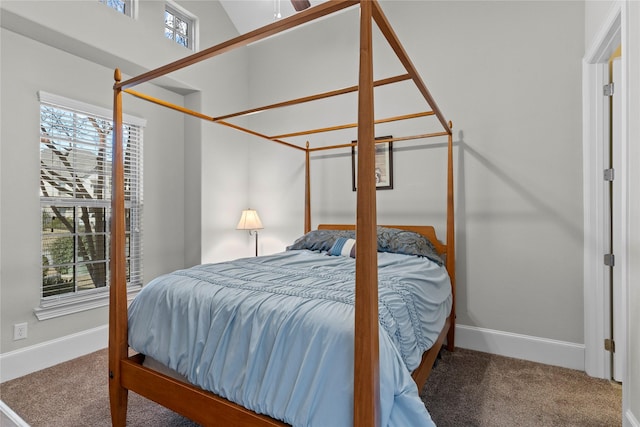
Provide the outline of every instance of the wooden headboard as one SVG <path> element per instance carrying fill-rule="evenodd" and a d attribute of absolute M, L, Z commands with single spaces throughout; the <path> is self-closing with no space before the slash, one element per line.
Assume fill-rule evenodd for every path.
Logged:
<path fill-rule="evenodd" d="M 394 228 L 415 232 L 424 236 L 430 240 L 439 254 L 442 255 L 447 253 L 447 247 L 437 237 L 435 230 L 433 226 L 400 225 L 379 225 L 383 227 Z M 318 229 L 347 230 L 351 230 L 355 229 L 355 224 L 319 224 Z"/>

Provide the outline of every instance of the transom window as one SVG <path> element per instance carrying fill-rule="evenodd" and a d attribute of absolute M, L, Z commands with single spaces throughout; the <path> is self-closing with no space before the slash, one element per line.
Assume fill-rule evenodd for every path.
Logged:
<path fill-rule="evenodd" d="M 133 8 L 133 0 L 97 0 L 101 3 L 125 15 L 129 16 L 133 16 L 132 10 Z"/>
<path fill-rule="evenodd" d="M 42 273 L 41 292 L 42 306 L 67 302 L 75 297 L 105 293 L 109 283 L 109 259 L 111 200 L 111 147 L 113 122 L 105 114 L 95 113 L 100 109 L 48 94 L 40 92 L 40 194 L 41 216 L 41 267 Z M 136 118 L 137 124 L 126 120 L 123 126 L 125 185 L 127 283 L 131 286 L 142 286 L 141 220 L 142 210 L 142 121 Z"/>
<path fill-rule="evenodd" d="M 195 27 L 196 19 L 190 15 L 187 11 L 180 7 L 174 3 L 165 3 L 164 26 L 164 33 L 166 38 L 173 40 L 177 43 L 191 50 L 195 50 Z"/>

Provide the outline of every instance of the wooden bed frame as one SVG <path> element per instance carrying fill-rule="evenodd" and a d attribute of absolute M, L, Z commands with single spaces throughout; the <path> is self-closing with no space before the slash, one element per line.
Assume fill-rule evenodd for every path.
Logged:
<path fill-rule="evenodd" d="M 420 227 L 446 258 L 446 266 L 451 279 L 454 303 L 444 328 L 433 347 L 424 354 L 422 364 L 412 374 L 419 387 L 424 384 L 445 339 L 450 350 L 454 350 L 455 310 L 455 266 L 453 190 L 453 147 L 451 122 L 447 122 L 403 48 L 376 0 L 330 0 L 319 5 L 138 76 L 122 82 L 119 69 L 115 71 L 114 100 L 113 155 L 109 331 L 109 387 L 112 422 L 113 426 L 125 426 L 129 389 L 203 425 L 258 426 L 285 426 L 282 422 L 255 413 L 216 395 L 143 366 L 143 355 L 130 355 L 128 344 L 127 292 L 126 276 L 122 96 L 123 92 L 178 111 L 305 152 L 306 163 L 305 180 L 305 232 L 311 231 L 310 182 L 310 152 L 351 147 L 356 143 L 310 148 L 308 141 L 305 148 L 283 140 L 288 136 L 297 136 L 357 127 L 358 155 L 356 225 L 331 225 L 331 227 L 355 228 L 358 252 L 355 262 L 356 274 L 354 389 L 354 404 L 353 421 L 355 426 L 374 426 L 379 424 L 379 404 L 378 301 L 375 160 L 375 142 L 402 141 L 442 136 L 448 136 L 447 170 L 447 220 L 446 245 L 439 242 L 432 227 Z M 217 117 L 213 117 L 134 91 L 133 87 L 223 53 L 293 28 L 297 26 L 356 5 L 360 7 L 359 85 Z M 227 119 L 276 108 L 285 107 L 358 91 L 358 123 L 277 136 L 269 136 L 229 123 Z M 373 107 L 374 87 L 390 84 L 411 79 L 432 110 L 375 121 Z M 443 127 L 441 132 L 379 140 L 374 139 L 375 123 L 410 119 L 434 115 Z M 372 55 L 372 25 L 374 21 L 406 70 L 406 74 L 374 81 Z"/>

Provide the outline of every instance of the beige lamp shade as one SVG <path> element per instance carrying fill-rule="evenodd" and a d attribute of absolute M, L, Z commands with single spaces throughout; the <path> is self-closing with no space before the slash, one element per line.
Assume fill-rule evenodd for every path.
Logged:
<path fill-rule="evenodd" d="M 242 211 L 241 217 L 237 227 L 238 230 L 254 230 L 263 229 L 263 226 L 256 210 L 251 209 L 247 209 Z"/>

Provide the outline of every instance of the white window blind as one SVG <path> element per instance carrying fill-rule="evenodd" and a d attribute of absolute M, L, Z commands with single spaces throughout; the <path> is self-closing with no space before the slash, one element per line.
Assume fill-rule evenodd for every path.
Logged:
<path fill-rule="evenodd" d="M 35 311 L 39 318 L 73 312 L 105 304 L 109 282 L 109 258 L 111 203 L 111 152 L 113 124 L 110 111 L 40 91 L 40 194 L 41 216 L 41 307 Z M 142 131 L 145 121 L 125 115 L 123 129 L 125 185 L 127 284 L 131 287 L 140 287 L 142 283 L 142 212 L 143 208 L 142 173 Z"/>

